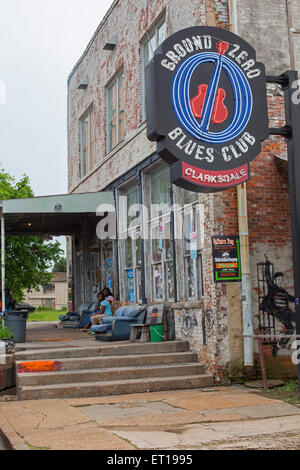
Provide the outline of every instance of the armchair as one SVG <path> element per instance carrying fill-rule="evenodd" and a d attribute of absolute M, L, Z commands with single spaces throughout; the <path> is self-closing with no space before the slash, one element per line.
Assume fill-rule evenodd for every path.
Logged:
<path fill-rule="evenodd" d="M 103 319 L 101 325 L 92 326 L 90 330 L 96 333 L 96 341 L 113 341 L 128 340 L 130 336 L 131 330 L 131 325 L 137 323 L 143 323 L 145 319 L 146 313 L 146 308 L 137 306 L 131 305 L 129 306 L 123 306 L 119 308 L 116 312 L 114 317 L 107 317 Z"/>

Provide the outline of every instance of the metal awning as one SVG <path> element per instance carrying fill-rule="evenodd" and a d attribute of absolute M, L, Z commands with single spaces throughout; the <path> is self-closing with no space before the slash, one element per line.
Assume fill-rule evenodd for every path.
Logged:
<path fill-rule="evenodd" d="M 97 193 L 85 193 L 65 195 L 48 196 L 13 200 L 4 200 L 0 201 L 1 224 L 1 257 L 2 261 L 1 274 L 2 305 L 5 306 L 5 237 L 8 236 L 52 235 L 56 236 L 63 235 L 74 235 L 85 218 L 96 218 L 99 211 L 99 206 L 103 206 L 101 212 L 115 212 L 115 206 L 114 196 L 112 192 L 99 192 Z"/>
<path fill-rule="evenodd" d="M 95 193 L 85 193 L 65 195 L 47 196 L 22 199 L 0 201 L 0 210 L 5 220 L 5 235 L 52 235 L 56 236 L 63 235 L 71 235 L 75 233 L 84 216 L 85 217 L 96 217 L 97 209 L 100 205 L 115 206 L 114 197 L 113 192 L 99 192 Z"/>

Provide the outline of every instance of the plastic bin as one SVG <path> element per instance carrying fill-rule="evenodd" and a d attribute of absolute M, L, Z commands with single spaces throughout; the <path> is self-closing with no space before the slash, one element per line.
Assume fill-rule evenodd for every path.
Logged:
<path fill-rule="evenodd" d="M 28 311 L 22 310 L 24 311 L 13 311 L 5 313 L 4 317 L 6 326 L 12 331 L 13 336 L 16 343 L 26 343 L 26 324 L 28 317 Z"/>
<path fill-rule="evenodd" d="M 164 332 L 163 325 L 156 325 L 150 327 L 151 342 L 153 343 L 157 343 L 164 342 Z"/>

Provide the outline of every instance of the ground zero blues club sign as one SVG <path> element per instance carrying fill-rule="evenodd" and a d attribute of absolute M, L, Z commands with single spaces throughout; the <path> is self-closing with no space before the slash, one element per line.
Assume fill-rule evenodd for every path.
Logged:
<path fill-rule="evenodd" d="M 157 153 L 171 165 L 171 182 L 192 191 L 203 192 L 219 191 L 243 183 L 249 179 L 249 162 L 261 152 L 261 142 L 268 137 L 268 121 L 265 70 L 264 65 L 256 61 L 256 52 L 249 44 L 236 35 L 225 30 L 211 27 L 193 27 L 181 31 L 168 38 L 156 51 L 153 59 L 146 69 L 146 98 L 147 108 L 148 138 L 157 142 Z"/>

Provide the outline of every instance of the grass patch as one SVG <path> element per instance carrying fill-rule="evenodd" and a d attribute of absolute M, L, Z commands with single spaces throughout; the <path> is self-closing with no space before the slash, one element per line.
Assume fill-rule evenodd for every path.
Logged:
<path fill-rule="evenodd" d="M 59 315 L 64 315 L 67 311 L 67 309 L 63 309 L 60 311 L 51 309 L 43 308 L 39 308 L 34 312 L 29 314 L 28 318 L 28 322 L 40 322 L 55 321 L 59 321 Z"/>
<path fill-rule="evenodd" d="M 260 394 L 268 398 L 273 399 L 281 400 L 287 403 L 292 404 L 300 404 L 300 396 L 299 391 L 298 384 L 297 380 L 290 380 L 283 386 L 274 388 L 267 391 L 263 390 L 260 391 Z"/>

